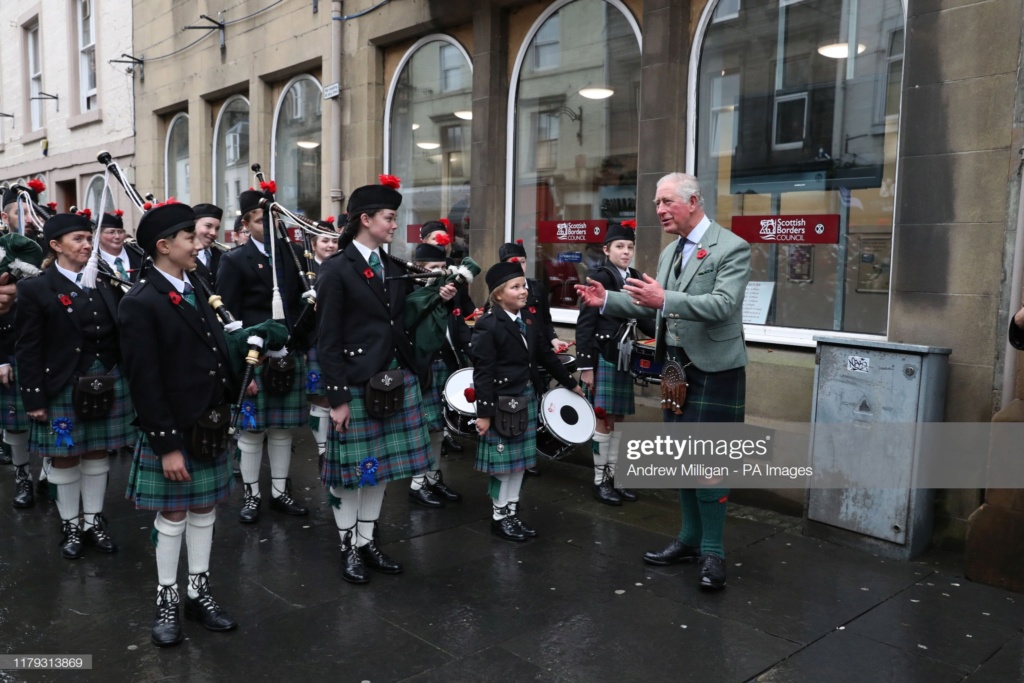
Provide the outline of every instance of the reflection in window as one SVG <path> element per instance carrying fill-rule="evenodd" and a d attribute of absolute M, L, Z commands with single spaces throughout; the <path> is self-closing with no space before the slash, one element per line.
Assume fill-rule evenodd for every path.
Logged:
<path fill-rule="evenodd" d="M 772 305 L 764 312 L 766 325 L 880 334 L 886 334 L 893 217 L 896 142 L 902 69 L 903 12 L 900 0 L 867 0 L 839 5 L 831 0 L 746 0 L 734 21 L 710 23 L 700 51 L 697 87 L 696 173 L 703 184 L 707 214 L 752 241 L 752 281 L 773 288 Z M 793 238 L 791 228 L 805 219 L 807 232 Z"/>
<path fill-rule="evenodd" d="M 303 76 L 293 81 L 284 91 L 277 115 L 274 130 L 274 152 L 272 175 L 278 187 L 277 199 L 286 207 L 300 214 L 317 220 L 321 219 L 321 166 L 322 132 L 321 122 L 322 92 L 319 83 L 312 76 Z"/>
<path fill-rule="evenodd" d="M 740 7 L 740 0 L 720 0 L 719 4 L 714 13 L 713 18 L 714 22 L 724 21 L 732 19 L 738 18 Z"/>
<path fill-rule="evenodd" d="M 94 217 L 99 217 L 101 198 L 101 194 L 104 190 L 104 181 L 101 175 L 91 177 L 85 193 L 85 202 L 83 206 L 90 209 Z M 118 208 L 114 205 L 112 195 L 108 187 L 105 192 L 106 196 L 106 201 L 104 207 L 104 211 L 109 213 Z"/>
<path fill-rule="evenodd" d="M 224 210 L 225 219 L 222 223 L 221 229 L 230 229 L 233 224 L 233 217 L 238 215 L 238 199 L 239 189 L 249 186 L 249 103 L 243 96 L 234 96 L 225 102 L 218 116 L 215 129 L 214 182 L 214 202 Z"/>
<path fill-rule="evenodd" d="M 546 287 L 552 307 L 576 309 L 577 297 L 573 286 L 582 280 L 588 267 L 597 266 L 603 258 L 601 247 L 606 226 L 636 217 L 636 200 L 640 50 L 638 36 L 620 4 L 597 0 L 574 0 L 541 20 L 525 50 L 516 82 L 511 205 L 513 239 L 523 239 L 528 254 L 528 276 L 539 279 Z"/>
<path fill-rule="evenodd" d="M 470 152 L 472 117 L 472 74 L 470 62 L 462 49 L 446 37 L 427 37 L 406 55 L 392 88 L 389 100 L 388 157 L 388 172 L 402 179 L 403 202 L 397 217 L 399 228 L 394 241 L 394 253 L 412 257 L 410 244 L 419 240 L 418 226 L 428 221 L 446 218 L 452 223 L 454 235 L 453 256 L 468 255 Z"/>
<path fill-rule="evenodd" d="M 168 130 L 165 153 L 165 197 L 174 197 L 185 204 L 191 204 L 189 184 L 189 132 L 188 127 L 189 119 L 187 114 L 181 113 L 176 115 L 172 120 Z"/>

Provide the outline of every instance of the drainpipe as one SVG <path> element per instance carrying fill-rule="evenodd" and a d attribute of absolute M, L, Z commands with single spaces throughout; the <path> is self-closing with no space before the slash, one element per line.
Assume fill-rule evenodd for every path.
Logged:
<path fill-rule="evenodd" d="M 1024 177 L 1020 177 L 1016 230 L 1011 271 L 1011 279 L 1009 305 L 1009 315 L 1011 319 L 1021 306 L 1022 294 L 1021 290 L 1024 283 L 1024 276 L 1022 272 L 1024 257 Z M 1007 343 L 1003 370 L 1001 400 L 1000 410 L 1004 408 L 1015 398 L 1015 392 L 1018 352 Z M 1024 147 L 1019 150 L 1022 159 L 1019 170 L 1024 171 Z"/>
<path fill-rule="evenodd" d="M 344 210 L 344 201 L 345 195 L 341 188 L 342 164 L 342 99 L 340 94 L 331 100 L 331 129 L 330 174 L 330 200 L 334 206 L 333 215 L 340 217 Z M 332 0 L 331 43 L 331 68 L 332 82 L 341 84 L 342 76 L 343 23 L 340 19 L 343 15 L 343 0 Z"/>

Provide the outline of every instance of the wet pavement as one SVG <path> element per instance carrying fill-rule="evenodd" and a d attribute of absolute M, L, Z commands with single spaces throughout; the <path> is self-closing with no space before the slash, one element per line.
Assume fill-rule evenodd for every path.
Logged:
<path fill-rule="evenodd" d="M 406 565 L 403 576 L 372 575 L 371 584 L 353 587 L 340 578 L 338 536 L 322 490 L 315 484 L 315 458 L 308 434 L 301 434 L 293 464 L 293 493 L 312 510 L 308 518 L 290 518 L 263 508 L 260 523 L 247 527 L 236 522 L 242 491 L 237 485 L 230 503 L 220 508 L 211 566 L 213 594 L 241 625 L 227 635 L 207 632 L 194 622 L 184 622 L 186 642 L 162 651 L 149 643 L 157 574 L 149 538 L 153 513 L 133 510 L 122 498 L 130 457 L 114 458 L 106 514 L 121 552 L 109 557 L 88 551 L 75 563 L 59 558 L 59 518 L 53 503 L 43 502 L 27 512 L 12 509 L 13 474 L 4 466 L 0 483 L 0 654 L 92 654 L 93 671 L 74 673 L 0 671 L 0 681 L 164 681 L 307 680 L 319 674 L 338 681 L 671 681 L 788 683 L 865 681 L 1005 683 L 1024 680 L 1024 596 L 974 584 L 962 578 L 960 556 L 933 551 L 914 563 L 888 560 L 800 535 L 800 520 L 732 505 L 726 535 L 729 588 L 714 595 L 698 590 L 696 565 L 649 568 L 639 560 L 645 550 L 662 548 L 678 528 L 678 509 L 669 498 L 644 495 L 639 503 L 611 509 L 590 497 L 590 470 L 572 463 L 542 463 L 543 476 L 526 480 L 521 515 L 539 530 L 540 538 L 515 545 L 490 536 L 486 478 L 472 469 L 472 457 L 443 461 L 446 481 L 466 498 L 439 511 L 417 507 L 407 497 L 407 482 L 391 483 L 381 519 L 383 549 Z M 270 478 L 264 461 L 264 496 Z M 185 550 L 179 571 L 184 585 Z"/>

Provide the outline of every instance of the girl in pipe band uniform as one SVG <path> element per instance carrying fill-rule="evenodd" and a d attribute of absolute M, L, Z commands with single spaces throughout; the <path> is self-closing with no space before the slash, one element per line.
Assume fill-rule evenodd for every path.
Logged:
<path fill-rule="evenodd" d="M 333 427 L 328 439 L 327 455 L 320 476 L 328 489 L 341 542 L 344 580 L 355 584 L 368 582 L 367 568 L 383 573 L 400 574 L 403 566 L 381 551 L 375 531 L 387 482 L 427 472 L 430 459 L 429 437 L 421 409 L 414 350 L 404 331 L 405 299 L 413 289 L 409 280 L 386 280 L 406 273 L 381 252 L 381 245 L 390 243 L 397 228 L 395 214 L 402 201 L 397 177 L 381 176 L 382 184 L 359 187 L 351 194 L 348 206 L 348 226 L 339 241 L 339 252 L 323 264 L 317 282 L 318 349 Z M 367 411 L 382 395 L 396 398 L 398 402 L 374 417 Z M 450 300 L 457 290 L 452 284 L 439 288 L 442 300 Z"/>
<path fill-rule="evenodd" d="M 554 353 L 538 316 L 527 308 L 529 291 L 519 263 L 507 262 L 493 265 L 485 275 L 490 294 L 491 310 L 478 320 L 473 330 L 470 354 L 473 362 L 474 396 L 467 397 L 476 403 L 476 428 L 481 437 L 477 451 L 476 468 L 490 475 L 488 493 L 492 500 L 492 533 L 506 540 L 523 541 L 538 534 L 518 516 L 520 489 L 525 468 L 536 465 L 537 402 L 533 388 L 537 380 L 536 364 L 541 363 L 559 383 L 583 395 L 576 382 Z M 527 411 L 525 432 L 515 436 L 503 436 L 491 423 L 502 407 Z M 499 403 L 500 397 L 513 397 L 512 402 Z"/>
<path fill-rule="evenodd" d="M 631 345 L 636 336 L 629 328 L 629 321 L 623 318 L 602 314 L 598 308 L 584 306 L 580 312 L 577 327 L 577 357 L 581 372 L 581 383 L 589 388 L 595 411 L 599 416 L 593 441 L 598 446 L 594 454 L 594 476 L 593 495 L 600 502 L 614 506 L 621 505 L 623 501 L 635 502 L 639 497 L 629 490 L 616 487 L 614 480 L 621 434 L 613 430 L 616 422 L 635 412 L 633 378 L 628 369 L 618 369 L 619 345 L 625 335 L 629 335 L 624 343 Z M 603 248 L 607 261 L 587 275 L 591 280 L 598 281 L 609 291 L 620 291 L 627 278 L 641 279 L 639 272 L 629 266 L 635 250 L 635 223 L 629 224 L 611 226 L 607 232 Z M 652 338 L 655 331 L 652 319 L 636 320 L 637 326 Z"/>
<path fill-rule="evenodd" d="M 125 370 L 142 429 L 135 450 L 126 495 L 138 509 L 157 510 L 152 534 L 158 574 L 157 611 L 150 638 L 157 647 L 181 643 L 183 636 L 178 617 L 179 599 L 177 572 L 183 534 L 188 554 L 188 577 L 185 617 L 202 622 L 209 631 L 229 631 L 238 625 L 212 597 L 209 581 L 209 566 L 214 532 L 215 506 L 229 495 L 232 481 L 227 432 L 231 401 L 238 392 L 232 360 L 241 358 L 237 344 L 234 352 L 212 308 L 202 295 L 196 275 L 190 275 L 200 244 L 195 234 L 195 218 L 191 208 L 183 204 L 158 205 L 143 215 L 137 232 L 139 243 L 154 264 L 120 303 L 119 318 Z M 253 328 L 232 333 L 245 339 Z M 279 332 L 282 342 L 286 331 Z"/>
<path fill-rule="evenodd" d="M 306 358 L 306 391 L 310 403 L 309 414 L 309 421 L 318 453 L 318 470 L 322 468 L 326 450 L 328 433 L 330 429 L 330 408 L 322 378 L 322 370 L 317 355 L 315 332 L 312 336 Z M 338 250 L 338 236 L 315 235 L 312 240 L 313 256 L 310 267 L 318 278 L 323 263 Z M 330 216 L 318 223 L 318 227 L 324 231 L 335 232 L 334 217 Z"/>
<path fill-rule="evenodd" d="M 195 273 L 204 280 L 212 292 L 216 290 L 216 276 L 222 251 L 212 246 L 219 234 L 223 212 L 221 208 L 215 205 L 207 203 L 201 203 L 192 207 L 196 217 L 196 241 L 199 247 L 196 259 Z"/>
<path fill-rule="evenodd" d="M 22 399 L 32 423 L 29 440 L 31 452 L 53 459 L 49 480 L 56 488 L 56 504 L 62 520 L 62 556 L 70 560 L 81 557 L 84 542 L 104 554 L 118 550 L 108 533 L 102 510 L 109 468 L 108 451 L 129 447 L 135 440 L 137 431 L 132 424 L 135 416 L 119 366 L 121 358 L 116 313 L 124 291 L 101 276 L 93 289 L 78 285 L 92 250 L 92 224 L 85 215 L 59 214 L 45 222 L 42 230 L 55 260 L 41 275 L 18 282 L 17 331 L 16 355 Z M 80 505 L 84 519 L 84 534 L 80 518 Z"/>
<path fill-rule="evenodd" d="M 290 491 L 290 470 L 293 436 L 291 430 L 308 424 L 304 354 L 306 341 L 293 337 L 287 350 L 290 370 L 290 385 L 285 392 L 270 389 L 268 363 L 258 367 L 242 407 L 242 420 L 238 443 L 241 475 L 245 490 L 239 518 L 242 523 L 255 523 L 259 518 L 261 499 L 259 479 L 265 437 L 271 473 L 271 509 L 295 516 L 307 515 L 309 510 L 292 498 Z M 271 262 L 264 243 L 264 231 L 274 227 L 264 224 L 264 211 L 259 205 L 264 193 L 249 189 L 238 197 L 243 226 L 252 236 L 244 245 L 224 254 L 220 261 L 216 280 L 219 294 L 225 305 L 247 328 L 272 319 L 273 267 L 279 274 L 278 284 L 288 325 L 291 329 L 298 321 L 305 305 L 301 298 L 302 284 L 289 254 L 290 243 L 280 239 L 275 242 L 275 263 Z"/>

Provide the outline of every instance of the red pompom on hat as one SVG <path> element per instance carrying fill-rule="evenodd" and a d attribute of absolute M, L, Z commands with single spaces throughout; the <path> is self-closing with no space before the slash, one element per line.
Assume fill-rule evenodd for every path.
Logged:
<path fill-rule="evenodd" d="M 395 176 L 388 174 L 382 174 L 378 176 L 380 184 L 396 190 L 401 187 L 401 179 Z"/>
<path fill-rule="evenodd" d="M 118 217 L 122 217 L 124 212 L 122 211 L 124 210 L 116 209 L 112 214 Z"/>
<path fill-rule="evenodd" d="M 447 232 L 450 234 L 452 231 L 452 225 L 448 218 L 441 218 L 437 221 L 442 224 Z"/>
<path fill-rule="evenodd" d="M 148 201 L 143 204 L 143 209 L 146 211 L 151 210 L 153 207 L 153 203 Z"/>
<path fill-rule="evenodd" d="M 632 229 L 636 230 L 636 221 L 632 219 L 629 219 L 621 221 L 620 225 L 625 228 Z"/>
<path fill-rule="evenodd" d="M 520 244 L 520 245 L 524 244 L 524 242 L 522 238 L 520 238 L 516 240 L 516 244 Z"/>
<path fill-rule="evenodd" d="M 445 233 L 440 233 L 436 238 L 436 242 L 438 246 L 446 246 L 451 244 L 452 240 L 450 236 Z"/>
<path fill-rule="evenodd" d="M 261 190 L 267 191 L 274 195 L 277 191 L 276 182 L 273 180 L 259 182 Z"/>
<path fill-rule="evenodd" d="M 29 188 L 38 194 L 44 192 L 46 188 L 46 186 L 44 182 L 36 178 L 27 181 L 27 187 Z"/>
<path fill-rule="evenodd" d="M 48 208 L 55 211 L 57 208 L 57 202 L 48 202 L 46 205 Z"/>

